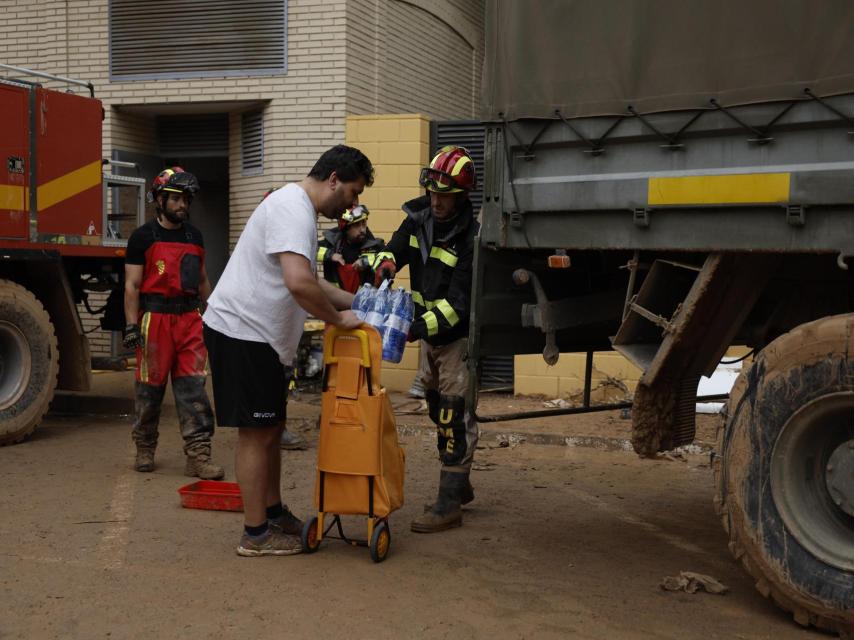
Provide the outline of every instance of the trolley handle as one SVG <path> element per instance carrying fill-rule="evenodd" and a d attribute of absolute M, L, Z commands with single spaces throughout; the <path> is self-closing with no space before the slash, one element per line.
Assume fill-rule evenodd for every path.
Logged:
<path fill-rule="evenodd" d="M 326 333 L 324 337 L 324 364 L 334 364 L 338 362 L 338 358 L 332 354 L 333 347 L 335 338 L 341 336 L 351 336 L 359 339 L 362 353 L 361 365 L 369 370 L 371 366 L 370 352 L 367 332 L 363 329 L 346 330 L 333 326 Z"/>
<path fill-rule="evenodd" d="M 324 335 L 324 366 L 322 386 L 322 391 L 326 391 L 328 387 L 329 364 L 337 364 L 338 358 L 332 354 L 335 338 L 341 336 L 351 336 L 357 338 L 360 342 L 362 355 L 361 364 L 365 369 L 368 395 L 374 395 L 373 390 L 371 362 L 369 345 L 367 332 L 363 329 L 359 329 L 349 330 L 341 329 L 333 325 Z"/>

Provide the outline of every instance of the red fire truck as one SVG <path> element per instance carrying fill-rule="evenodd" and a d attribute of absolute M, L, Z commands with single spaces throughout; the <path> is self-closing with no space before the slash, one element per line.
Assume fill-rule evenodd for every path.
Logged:
<path fill-rule="evenodd" d="M 56 390 L 87 391 L 90 384 L 91 361 L 89 345 L 78 311 L 79 304 L 100 318 L 101 329 L 120 330 L 123 326 L 123 260 L 128 234 L 143 221 L 145 180 L 104 172 L 108 161 L 102 160 L 102 132 L 103 108 L 90 83 L 0 63 L 0 98 L 0 307 L 0 445 L 19 442 L 33 432 L 47 410 Z M 42 78 L 76 89 L 79 93 L 47 89 L 37 81 Z M 91 308 L 89 294 L 98 293 L 99 309 Z"/>

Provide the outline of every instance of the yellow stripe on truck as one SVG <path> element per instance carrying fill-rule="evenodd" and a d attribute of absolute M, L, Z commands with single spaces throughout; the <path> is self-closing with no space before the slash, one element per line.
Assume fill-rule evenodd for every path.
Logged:
<path fill-rule="evenodd" d="M 11 185 L 0 185 L 0 209 L 6 209 L 10 210 L 23 211 L 27 209 L 26 202 L 26 190 L 23 186 Z"/>
<path fill-rule="evenodd" d="M 649 178 L 648 183 L 648 206 L 672 205 L 756 204 L 765 203 L 788 203 L 790 190 L 790 173 L 765 173 L 763 174 L 739 174 Z"/>
<path fill-rule="evenodd" d="M 98 160 L 41 185 L 38 188 L 38 210 L 43 210 L 102 183 L 102 162 Z"/>

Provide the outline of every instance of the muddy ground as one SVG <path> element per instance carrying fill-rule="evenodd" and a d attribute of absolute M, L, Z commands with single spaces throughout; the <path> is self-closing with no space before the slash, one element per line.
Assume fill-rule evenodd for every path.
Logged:
<path fill-rule="evenodd" d="M 712 439 L 715 418 L 701 418 L 698 448 L 681 459 L 642 460 L 622 448 L 630 424 L 618 412 L 487 426 L 473 477 L 477 498 L 465 511 L 463 528 L 428 536 L 410 533 L 407 524 L 433 494 L 438 473 L 432 434 L 411 400 L 395 396 L 407 459 L 406 506 L 391 516 L 392 546 L 387 561 L 374 565 L 367 550 L 329 540 L 312 556 L 248 559 L 234 555 L 242 524 L 240 514 L 182 509 L 176 490 L 186 483 L 174 407 L 166 406 L 155 473 L 133 473 L 129 417 L 50 416 L 27 443 L 0 449 L 3 489 L 0 495 L 0 638 L 245 638 L 252 637 L 337 638 L 673 638 L 808 639 L 828 636 L 802 629 L 760 595 L 726 549 L 726 538 L 712 508 L 712 477 L 703 443 Z M 290 506 L 299 514 L 310 515 L 316 436 L 317 397 L 305 393 L 291 405 L 290 427 L 308 437 L 309 449 L 284 453 L 283 484 Z M 658 583 L 684 570 L 712 575 L 731 588 L 727 596 L 663 592 Z M 492 395 L 486 404 L 492 413 L 542 407 L 542 400 Z M 234 431 L 223 429 L 215 437 L 215 454 L 233 481 Z M 107 385 L 115 394 L 130 389 L 126 373 L 117 375 Z M 364 519 L 349 519 L 348 532 L 361 535 Z"/>

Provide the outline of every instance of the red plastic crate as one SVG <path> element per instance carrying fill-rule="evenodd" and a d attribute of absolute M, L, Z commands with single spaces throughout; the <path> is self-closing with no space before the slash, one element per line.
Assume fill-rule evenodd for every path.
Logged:
<path fill-rule="evenodd" d="M 243 511 L 242 497 L 237 483 L 229 482 L 201 480 L 182 487 L 177 491 L 181 497 L 181 505 L 186 508 L 227 511 Z"/>

